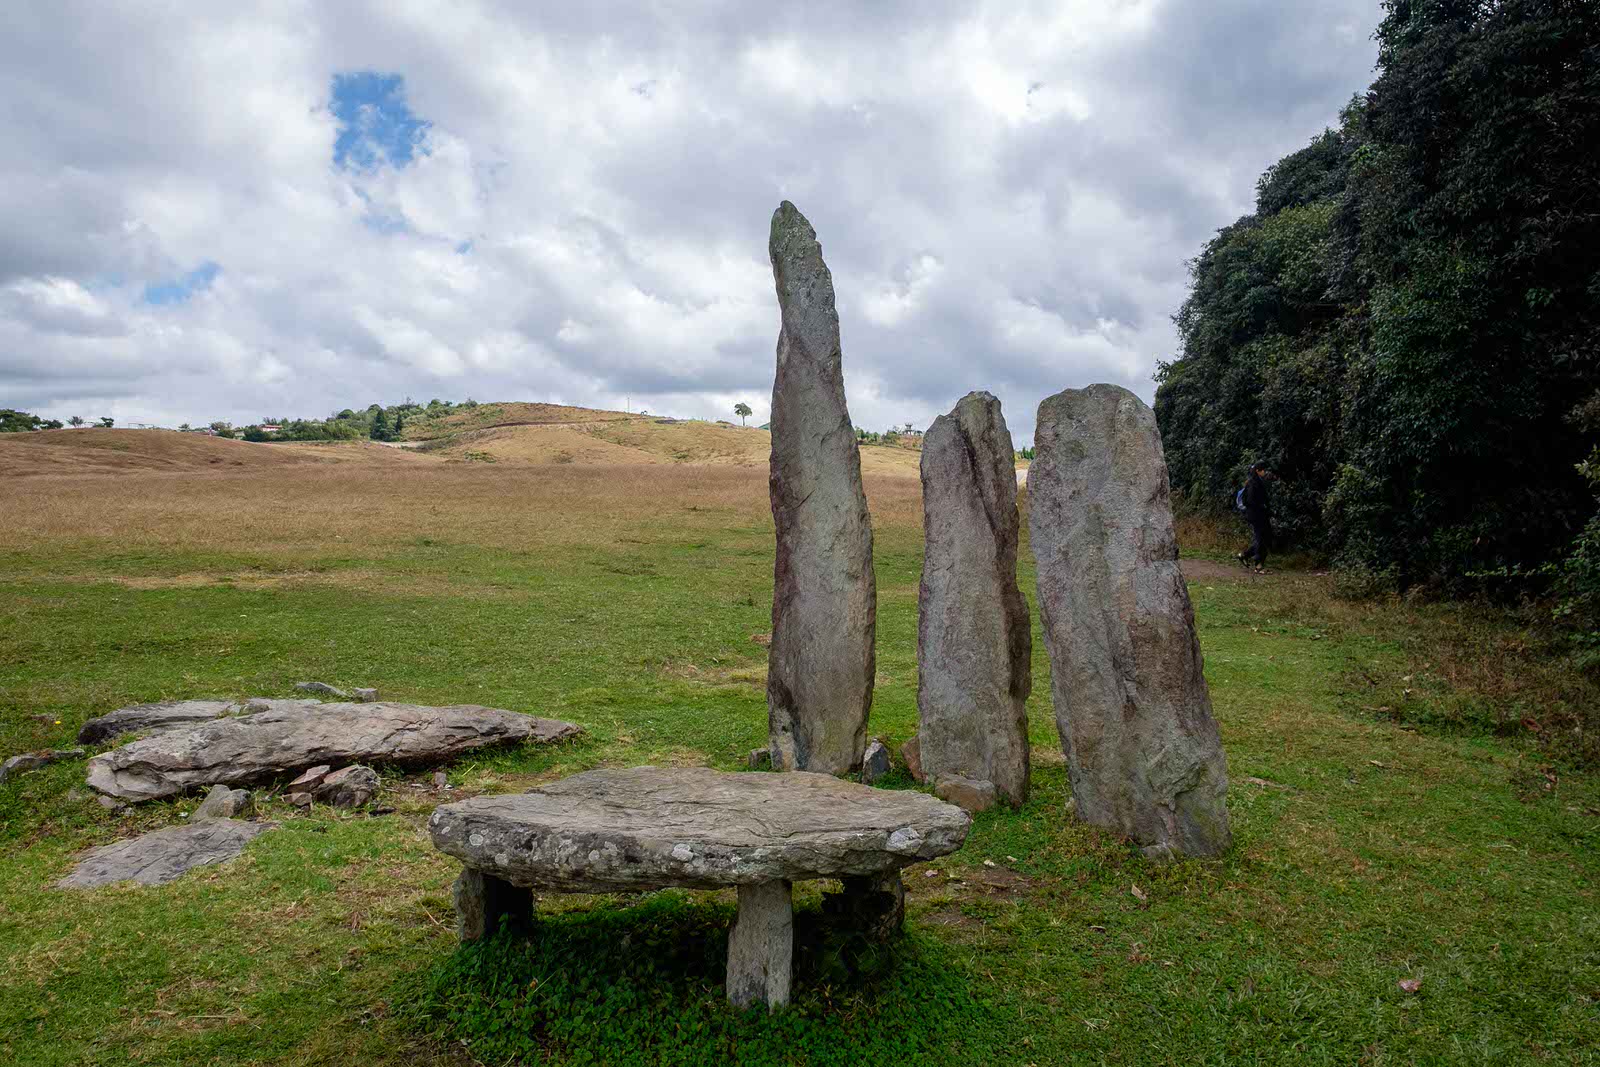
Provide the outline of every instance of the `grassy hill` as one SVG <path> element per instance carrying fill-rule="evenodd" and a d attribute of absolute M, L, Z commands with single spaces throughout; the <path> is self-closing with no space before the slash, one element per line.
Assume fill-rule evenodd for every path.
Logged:
<path fill-rule="evenodd" d="M 409 415 L 401 438 L 406 441 L 428 441 L 448 438 L 464 432 L 516 425 L 533 425 L 548 426 L 640 417 L 623 413 L 553 404 L 521 402 L 479 403 L 471 407 L 457 406 L 440 415 Z"/>
<path fill-rule="evenodd" d="M 563 464 L 624 466 L 674 464 L 698 466 L 766 467 L 772 440 L 769 431 L 701 420 L 685 420 L 546 404 L 483 404 L 436 418 L 420 418 L 406 423 L 401 449 L 366 441 L 255 443 L 166 430 L 82 429 L 0 435 L 0 477 L 275 468 L 305 464 L 482 462 L 521 465 Z M 921 452 L 903 445 L 863 445 L 861 452 L 864 473 L 916 476 Z"/>
<path fill-rule="evenodd" d="M 770 432 L 717 421 L 691 420 L 544 404 L 507 403 L 483 404 L 440 417 L 407 422 L 404 435 L 407 442 L 422 442 L 421 451 L 447 458 L 486 462 L 598 465 L 671 464 L 765 467 L 771 451 Z M 921 456 L 917 449 L 895 445 L 868 445 L 861 448 L 864 473 L 916 475 Z"/>
<path fill-rule="evenodd" d="M 411 464 L 430 460 L 367 442 L 307 445 L 262 444 L 167 430 L 94 429 L 53 430 L 0 435 L 0 478 L 57 475 L 151 472 L 180 472 L 257 470 L 305 465 L 350 463 Z"/>

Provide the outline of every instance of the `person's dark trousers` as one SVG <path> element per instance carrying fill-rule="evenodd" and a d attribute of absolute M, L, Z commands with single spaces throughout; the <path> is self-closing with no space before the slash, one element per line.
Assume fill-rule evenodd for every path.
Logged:
<path fill-rule="evenodd" d="M 1251 530 L 1251 543 L 1243 553 L 1241 558 L 1248 562 L 1252 560 L 1259 566 L 1265 566 L 1267 553 L 1270 542 L 1270 524 L 1265 521 L 1251 521 L 1249 525 Z"/>

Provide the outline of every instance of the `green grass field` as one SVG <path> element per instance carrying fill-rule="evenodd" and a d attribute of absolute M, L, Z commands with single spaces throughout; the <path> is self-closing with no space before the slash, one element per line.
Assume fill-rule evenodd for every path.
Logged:
<path fill-rule="evenodd" d="M 423 824 L 441 795 L 426 772 L 385 777 L 386 816 L 265 806 L 282 828 L 257 839 L 242 858 L 160 888 L 52 889 L 80 849 L 178 820 L 196 797 L 112 815 L 82 793 L 82 760 L 0 784 L 0 1061 L 21 1064 L 649 1063 L 1234 1064 L 1582 1063 L 1600 1059 L 1600 785 L 1527 742 L 1443 713 L 1470 697 L 1429 671 L 1391 608 L 1339 609 L 1321 579 L 1292 572 L 1254 581 L 1212 565 L 1191 582 L 1211 690 L 1229 759 L 1235 848 L 1221 861 L 1152 866 L 1118 840 L 1069 822 L 1042 639 L 1035 633 L 1034 797 L 1022 811 L 980 814 L 963 852 L 909 872 L 909 933 L 888 957 L 816 930 L 817 884 L 801 889 L 803 941 L 795 1006 L 776 1017 L 731 1011 L 720 986 L 730 895 L 670 892 L 639 898 L 543 897 L 537 936 L 458 950 L 448 897 L 456 866 L 430 849 Z M 11 515 L 81 508 L 81 524 L 19 522 L 0 544 L 0 750 L 67 746 L 83 719 L 131 702 L 177 697 L 287 695 L 297 679 L 377 686 L 392 700 L 479 703 L 571 719 L 589 730 L 577 744 L 496 753 L 448 768 L 453 796 L 519 789 L 591 766 L 680 763 L 736 769 L 765 736 L 763 633 L 769 628 L 772 546 L 763 472 L 653 474 L 622 489 L 606 470 L 497 474 L 458 465 L 383 482 L 387 506 L 366 528 L 307 525 L 296 509 L 334 508 L 323 473 L 211 474 L 202 494 L 216 524 L 147 521 L 147 494 L 194 495 L 171 475 L 53 481 L 4 490 Z M 921 547 L 914 484 L 875 486 L 880 670 L 870 731 L 897 744 L 914 730 L 916 599 Z M 498 478 L 504 511 L 484 518 L 461 480 Z M 573 505 L 585 476 L 598 504 Z"/>

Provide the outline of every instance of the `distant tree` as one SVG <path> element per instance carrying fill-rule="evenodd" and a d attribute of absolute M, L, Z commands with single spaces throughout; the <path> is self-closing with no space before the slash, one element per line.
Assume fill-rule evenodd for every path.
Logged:
<path fill-rule="evenodd" d="M 268 434 L 258 425 L 254 425 L 245 428 L 243 432 L 243 440 L 250 442 L 255 442 L 260 443 L 269 441 L 273 438 Z"/>
<path fill-rule="evenodd" d="M 12 409 L 0 409 L 0 432 L 26 432 L 44 428 L 49 428 L 41 418 L 30 413 Z M 60 423 L 55 423 L 58 428 Z"/>
<path fill-rule="evenodd" d="M 745 419 L 753 413 L 751 408 L 747 403 L 740 402 L 735 405 L 734 410 L 735 414 L 741 418 L 741 426 L 745 425 Z"/>
<path fill-rule="evenodd" d="M 462 402 L 461 406 L 465 408 L 471 409 L 479 406 L 478 402 L 469 396 Z"/>
<path fill-rule="evenodd" d="M 189 423 L 183 421 L 178 428 L 180 432 L 190 432 L 192 428 Z"/>
<path fill-rule="evenodd" d="M 369 405 L 366 411 L 370 416 L 383 410 L 382 405 L 375 403 Z"/>
<path fill-rule="evenodd" d="M 68 421 L 73 427 L 82 427 L 85 422 L 85 418 L 74 414 Z"/>
<path fill-rule="evenodd" d="M 345 408 L 338 413 L 334 418 L 340 420 L 346 420 L 356 418 L 355 414 L 350 408 Z"/>
<path fill-rule="evenodd" d="M 373 417 L 370 430 L 370 438 L 375 441 L 388 441 L 392 439 L 393 433 L 386 413 L 380 408 Z"/>
<path fill-rule="evenodd" d="M 101 417 L 99 420 L 99 426 L 102 428 L 112 428 L 114 425 L 114 419 L 111 417 Z"/>
<path fill-rule="evenodd" d="M 397 414 L 394 427 L 393 436 L 396 439 L 400 439 L 404 428 L 404 413 L 402 412 Z"/>
<path fill-rule="evenodd" d="M 216 436 L 232 439 L 236 436 L 234 429 L 230 422 L 218 420 L 210 423 L 209 427 Z"/>

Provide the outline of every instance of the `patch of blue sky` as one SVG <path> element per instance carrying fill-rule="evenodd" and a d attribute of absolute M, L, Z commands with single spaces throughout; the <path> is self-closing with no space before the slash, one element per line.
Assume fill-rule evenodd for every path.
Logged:
<path fill-rule="evenodd" d="M 370 170 L 384 163 L 397 167 L 408 165 L 419 151 L 426 153 L 424 139 L 430 124 L 414 115 L 406 101 L 404 79 L 400 74 L 360 71 L 334 74 L 329 108 L 340 124 L 333 154 L 334 165 L 349 170 Z"/>
<path fill-rule="evenodd" d="M 365 210 L 361 219 L 362 224 L 369 229 L 381 234 L 390 235 L 410 232 L 410 226 L 403 213 L 377 204 L 364 189 L 354 188 L 355 195 L 365 204 Z"/>
<path fill-rule="evenodd" d="M 377 233 L 389 235 L 406 233 L 410 232 L 409 224 L 402 215 L 392 214 L 383 214 L 369 210 L 361 219 L 363 225 Z"/>
<path fill-rule="evenodd" d="M 147 284 L 143 293 L 143 299 L 146 304 L 161 306 L 186 302 L 195 293 L 209 288 L 222 270 L 215 262 L 206 261 L 189 273 L 171 280 Z"/>

